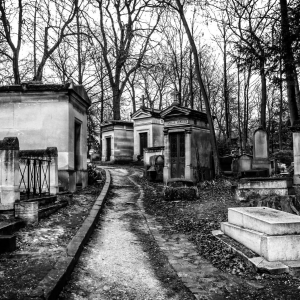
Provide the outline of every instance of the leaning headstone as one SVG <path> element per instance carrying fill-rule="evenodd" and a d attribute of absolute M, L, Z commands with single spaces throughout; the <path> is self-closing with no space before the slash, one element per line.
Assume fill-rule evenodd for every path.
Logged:
<path fill-rule="evenodd" d="M 271 170 L 271 166 L 269 158 L 268 143 L 268 136 L 266 130 L 260 127 L 254 132 L 253 141 L 253 154 L 252 169 L 268 169 L 270 175 Z"/>

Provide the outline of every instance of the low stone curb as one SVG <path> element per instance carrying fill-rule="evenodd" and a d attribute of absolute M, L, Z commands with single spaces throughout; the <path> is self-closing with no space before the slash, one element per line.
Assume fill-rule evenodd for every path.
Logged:
<path fill-rule="evenodd" d="M 53 268 L 45 277 L 27 299 L 45 299 L 49 300 L 56 299 L 61 291 L 72 272 L 79 258 L 85 244 L 90 237 L 95 227 L 96 223 L 99 218 L 102 209 L 104 205 L 108 190 L 111 183 L 111 177 L 109 171 L 105 169 L 106 177 L 106 181 L 100 194 L 94 204 L 89 214 L 75 235 L 67 246 L 65 256 L 60 257 Z"/>

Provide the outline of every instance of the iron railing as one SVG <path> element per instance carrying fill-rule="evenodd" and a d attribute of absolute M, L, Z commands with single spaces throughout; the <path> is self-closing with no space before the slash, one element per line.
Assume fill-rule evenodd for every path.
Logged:
<path fill-rule="evenodd" d="M 20 183 L 19 187 L 21 195 L 30 198 L 45 195 L 50 195 L 50 170 L 51 158 L 47 157 L 39 158 L 30 157 L 26 158 L 20 158 L 19 162 L 20 178 Z"/>

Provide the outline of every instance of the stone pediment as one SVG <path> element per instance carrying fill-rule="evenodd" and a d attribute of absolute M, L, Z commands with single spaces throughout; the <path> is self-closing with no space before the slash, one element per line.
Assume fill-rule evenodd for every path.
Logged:
<path fill-rule="evenodd" d="M 146 107 L 141 107 L 141 108 L 136 111 L 136 112 L 132 114 L 131 118 L 134 119 L 139 119 L 151 117 L 156 118 L 160 118 L 160 110 Z"/>
<path fill-rule="evenodd" d="M 136 113 L 132 115 L 132 119 L 134 120 L 135 119 L 139 119 L 151 117 L 151 114 L 147 112 L 141 111 L 137 111 Z"/>
<path fill-rule="evenodd" d="M 165 112 L 161 114 L 163 118 L 166 117 L 173 117 L 184 116 L 188 116 L 189 114 L 189 112 L 179 108 L 175 108 L 174 107 L 170 108 L 170 110 Z"/>
<path fill-rule="evenodd" d="M 187 107 L 183 107 L 179 105 L 179 104 L 175 102 L 169 107 L 162 111 L 161 114 L 162 119 L 166 120 L 166 119 L 182 117 L 188 117 L 188 118 L 201 120 L 207 123 L 207 117 L 206 113 L 191 109 Z"/>

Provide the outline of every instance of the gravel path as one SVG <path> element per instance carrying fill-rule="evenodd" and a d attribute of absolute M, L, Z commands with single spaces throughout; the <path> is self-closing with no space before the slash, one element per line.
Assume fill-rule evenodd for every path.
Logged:
<path fill-rule="evenodd" d="M 110 168 L 112 179 L 112 188 L 104 214 L 99 222 L 98 226 L 81 257 L 69 283 L 61 294 L 59 299 L 91 299 L 96 300 L 131 299 L 148 300 L 178 299 L 182 300 L 180 293 L 176 294 L 157 278 L 156 273 L 151 264 L 149 256 L 143 246 L 143 242 L 133 229 L 133 224 L 138 225 L 138 230 L 144 234 L 149 234 L 149 230 L 143 217 L 136 204 L 139 196 L 139 191 L 132 182 L 128 179 L 129 173 L 127 170 L 123 169 Z"/>

